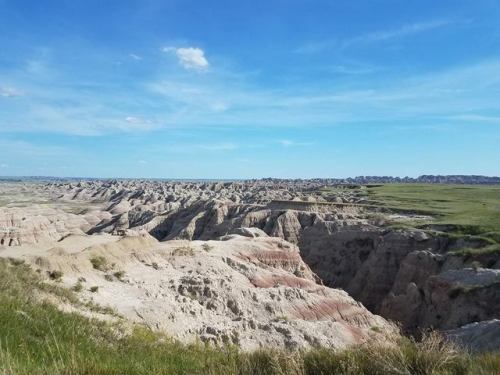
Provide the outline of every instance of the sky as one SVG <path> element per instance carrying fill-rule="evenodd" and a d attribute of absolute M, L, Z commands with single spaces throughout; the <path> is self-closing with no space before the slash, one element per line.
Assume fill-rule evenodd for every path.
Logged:
<path fill-rule="evenodd" d="M 416 176 L 423 174 L 469 174 L 500 175 L 500 0 L 328 0 L 179 1 L 161 0 L 0 0 L 0 176 L 136 177 L 173 178 L 303 178 L 372 175 Z"/>

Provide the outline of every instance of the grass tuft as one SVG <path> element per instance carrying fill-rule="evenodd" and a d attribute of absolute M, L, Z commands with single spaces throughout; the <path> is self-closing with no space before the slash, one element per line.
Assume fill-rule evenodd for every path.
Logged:
<path fill-rule="evenodd" d="M 120 281 L 122 281 L 124 276 L 125 276 L 125 272 L 123 271 L 118 271 L 113 273 L 113 276 Z"/>
<path fill-rule="evenodd" d="M 63 273 L 63 272 L 56 270 L 52 270 L 54 271 L 48 271 L 48 275 L 51 280 L 60 281 L 62 279 Z"/>
<path fill-rule="evenodd" d="M 192 247 L 188 245 L 186 246 L 179 247 L 174 249 L 171 253 L 172 256 L 192 256 L 194 255 L 194 251 Z"/>
<path fill-rule="evenodd" d="M 94 269 L 100 270 L 101 271 L 105 271 L 109 269 L 108 263 L 105 257 L 103 256 L 95 256 L 89 259 Z"/>

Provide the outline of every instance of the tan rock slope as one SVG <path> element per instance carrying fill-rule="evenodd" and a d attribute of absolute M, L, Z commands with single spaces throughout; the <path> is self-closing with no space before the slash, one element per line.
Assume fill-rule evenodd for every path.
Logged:
<path fill-rule="evenodd" d="M 381 332 L 391 330 L 391 326 L 382 318 L 372 314 L 342 290 L 333 289 L 317 284 L 314 275 L 300 257 L 297 247 L 279 238 L 272 238 L 258 231 L 242 228 L 239 234 L 228 235 L 217 241 L 197 241 L 175 240 L 161 243 L 145 232 L 111 241 L 105 236 L 103 242 L 80 250 L 87 237 L 70 235 L 56 244 L 58 246 L 36 255 L 25 254 L 23 258 L 44 274 L 62 272 L 62 284 L 71 287 L 77 284 L 82 285 L 81 297 L 112 308 L 127 318 L 165 332 L 185 342 L 199 340 L 219 344 L 227 342 L 239 345 L 244 349 L 254 349 L 261 346 L 282 347 L 293 349 L 321 346 L 339 348 L 371 340 L 383 340 Z"/>

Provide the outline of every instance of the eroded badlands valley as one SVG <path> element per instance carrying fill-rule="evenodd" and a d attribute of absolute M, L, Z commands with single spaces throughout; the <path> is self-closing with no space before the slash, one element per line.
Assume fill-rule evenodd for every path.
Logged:
<path fill-rule="evenodd" d="M 500 343 L 500 258 L 497 251 L 481 251 L 492 246 L 487 237 L 470 234 L 456 235 L 457 227 L 434 224 L 432 214 L 372 204 L 367 193 L 368 185 L 326 185 L 317 181 L 290 181 L 262 180 L 238 182 L 211 182 L 62 180 L 0 182 L 0 257 L 24 261 L 48 281 L 77 291 L 81 300 L 109 308 L 110 314 L 90 309 L 83 303 L 79 308 L 57 301 L 61 308 L 108 320 L 119 319 L 140 323 L 186 342 L 234 343 L 247 350 L 261 347 L 305 348 L 322 346 L 340 348 L 370 340 L 382 340 L 399 325 L 406 334 L 417 334 L 426 329 L 436 329 L 476 350 L 496 349 Z"/>

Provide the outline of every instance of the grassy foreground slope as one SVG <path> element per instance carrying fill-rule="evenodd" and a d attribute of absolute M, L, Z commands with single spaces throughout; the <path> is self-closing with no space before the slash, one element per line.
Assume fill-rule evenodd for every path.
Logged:
<path fill-rule="evenodd" d="M 72 307 L 78 299 L 76 293 L 45 282 L 26 265 L 0 259 L 0 374 L 312 374 L 496 374 L 500 368 L 500 355 L 492 354 L 473 356 L 459 350 L 432 334 L 419 343 L 406 339 L 401 339 L 396 346 L 389 348 L 376 345 L 366 345 L 338 352 L 324 349 L 292 353 L 265 349 L 252 353 L 241 353 L 235 347 L 215 348 L 199 344 L 185 346 L 162 335 L 138 326 L 126 334 L 122 323 L 107 323 L 74 313 L 64 312 L 42 299 L 47 298 Z"/>

